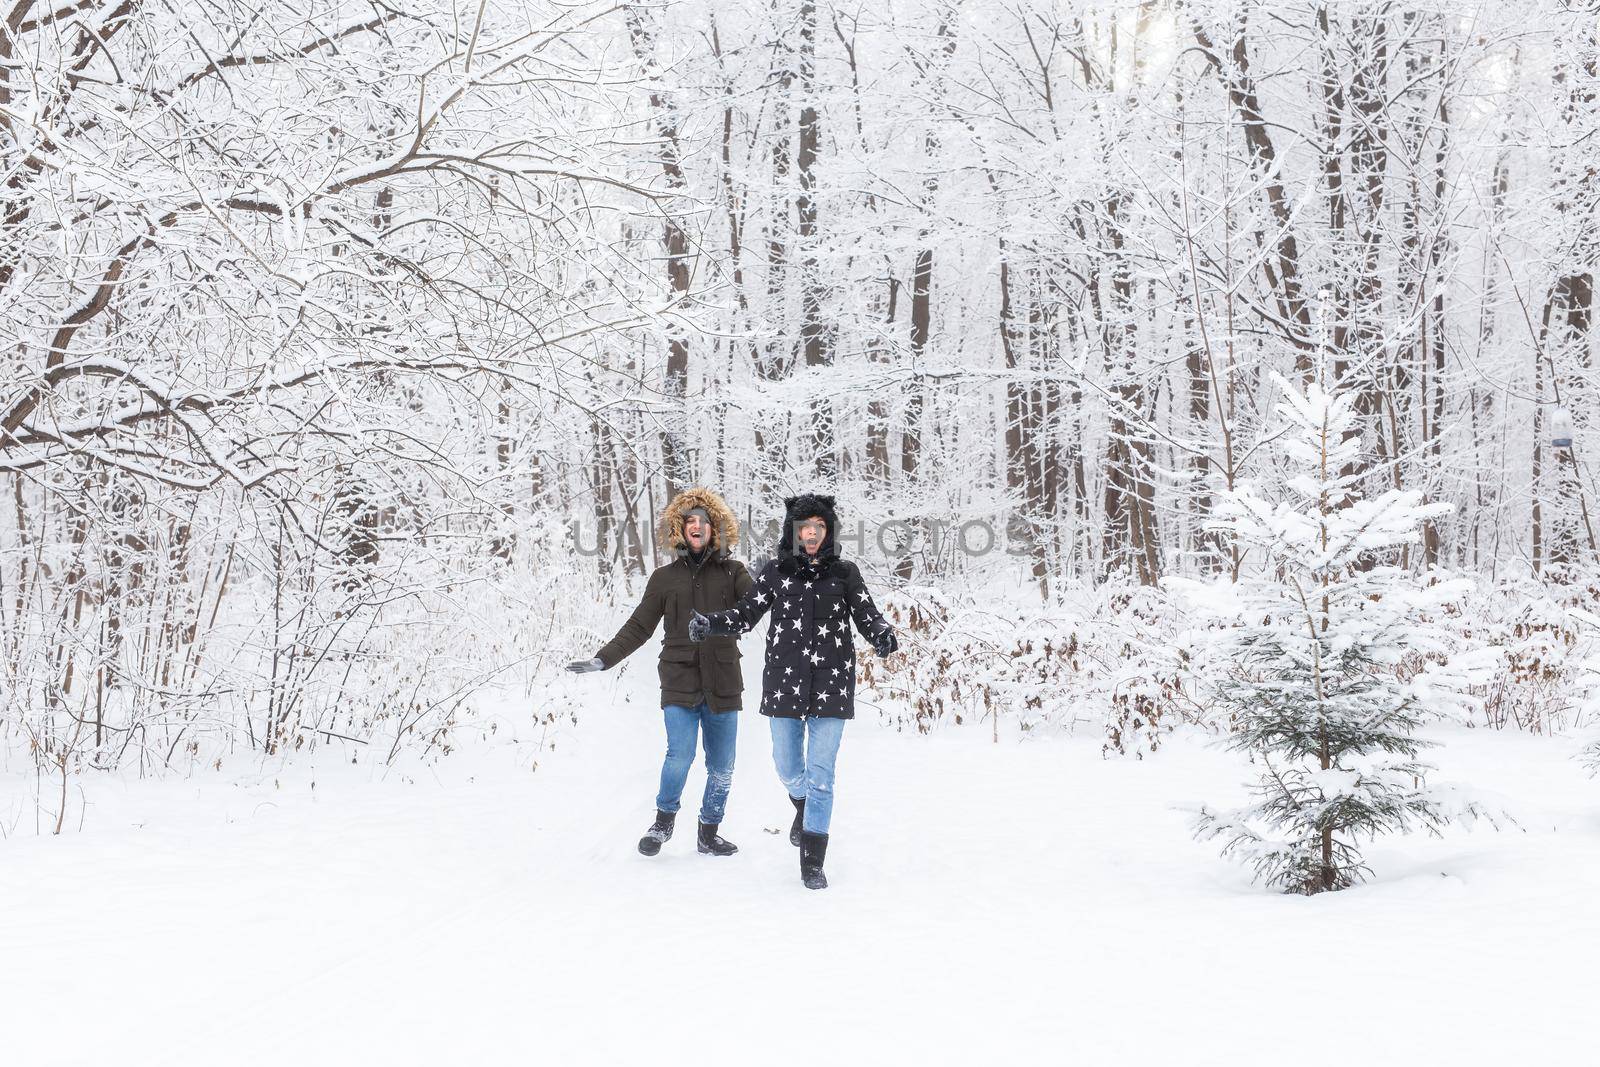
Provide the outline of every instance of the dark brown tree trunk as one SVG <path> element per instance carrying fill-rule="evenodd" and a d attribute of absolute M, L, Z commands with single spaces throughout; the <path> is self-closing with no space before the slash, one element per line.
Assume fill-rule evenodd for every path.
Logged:
<path fill-rule="evenodd" d="M 882 390 L 874 388 L 872 397 L 867 406 L 867 479 L 879 488 L 887 488 L 890 476 L 890 412 L 887 404 L 882 398 Z M 892 335 L 898 309 L 900 282 L 893 274 L 891 267 L 887 281 L 885 321 L 882 334 L 869 350 L 869 358 L 872 362 L 887 365 L 893 361 L 886 339 Z"/>
<path fill-rule="evenodd" d="M 901 474 L 909 481 L 915 480 L 919 473 L 924 385 L 920 374 L 931 331 L 931 303 L 934 256 L 932 247 L 924 247 L 916 253 L 911 280 L 910 344 L 913 360 L 913 368 L 901 441 L 900 466 Z M 924 230 L 923 240 L 931 240 L 931 234 Z"/>
<path fill-rule="evenodd" d="M 918 235 L 918 250 L 914 258 L 911 281 L 910 336 L 912 371 L 908 384 L 904 421 L 901 435 L 900 470 L 902 481 L 909 486 L 921 479 L 921 441 L 927 430 L 924 421 L 926 382 L 922 375 L 931 333 L 935 233 L 925 224 Z M 923 135 L 923 154 L 930 169 L 923 181 L 923 204 L 931 214 L 939 187 L 938 177 L 932 169 L 938 156 L 940 140 L 930 127 Z M 942 51 L 945 59 L 954 53 L 956 41 L 949 22 L 941 22 L 936 33 L 943 41 Z M 905 552 L 895 562 L 894 573 L 903 580 L 910 579 L 913 559 Z M 916 521 L 921 516 L 908 516 L 908 521 Z"/>
<path fill-rule="evenodd" d="M 1379 379 L 1385 367 L 1379 361 L 1385 312 L 1379 266 L 1379 251 L 1384 232 L 1385 178 L 1389 156 L 1387 149 L 1388 119 L 1383 115 L 1389 66 L 1386 24 L 1380 20 L 1357 18 L 1350 37 L 1358 54 L 1351 81 L 1350 100 L 1353 112 L 1350 172 L 1358 193 L 1351 219 L 1357 248 L 1357 273 L 1352 283 L 1349 308 L 1353 327 L 1348 343 L 1367 372 L 1356 384 L 1355 411 L 1365 437 L 1376 446 L 1361 452 L 1394 459 L 1394 448 L 1385 448 L 1380 396 L 1385 384 Z M 1405 390 L 1404 382 L 1391 382 L 1387 398 L 1392 405 Z"/>
<path fill-rule="evenodd" d="M 798 80 L 804 101 L 799 118 L 799 137 L 796 166 L 799 188 L 797 200 L 798 236 L 801 247 L 801 346 L 804 365 L 814 374 L 830 363 L 822 317 L 824 286 L 818 256 L 819 236 L 815 170 L 820 144 L 820 120 L 816 104 L 815 47 L 817 12 L 813 0 L 804 0 L 800 7 Z M 819 384 L 811 402 L 811 427 L 808 457 L 819 479 L 830 480 L 838 473 L 838 461 L 833 400 L 827 389 Z"/>
<path fill-rule="evenodd" d="M 1004 436 L 1006 448 L 1006 484 L 1016 510 L 1009 534 L 1014 538 L 1023 541 L 1031 558 L 1034 577 L 1042 583 L 1045 578 L 1043 550 L 1037 522 L 1039 498 L 1037 460 L 1040 430 L 1036 392 L 1024 378 L 1025 371 L 1031 371 L 1031 342 L 1036 338 L 1034 329 L 1024 332 L 1017 323 L 1010 249 L 1002 236 L 1000 243 L 999 285 L 1000 289 L 1000 329 L 1001 341 L 1007 372 Z M 1023 290 L 1029 302 L 1030 318 L 1036 306 L 1032 287 L 1024 285 Z"/>
<path fill-rule="evenodd" d="M 793 53 L 781 38 L 775 61 L 778 93 L 773 112 L 773 132 L 770 150 L 773 196 L 767 230 L 767 259 L 766 314 L 771 322 L 784 323 L 791 321 L 789 307 L 790 269 L 789 238 L 793 203 L 790 182 L 793 161 L 790 140 L 793 135 L 788 99 L 795 79 Z M 756 451 L 761 460 L 757 482 L 760 496 L 767 498 L 776 494 L 779 474 L 788 467 L 785 455 L 789 436 L 787 416 L 775 412 L 771 417 L 758 420 L 755 436 Z M 793 362 L 792 341 L 781 333 L 764 344 L 756 365 L 757 375 L 768 382 L 786 377 Z"/>
<path fill-rule="evenodd" d="M 667 406 L 661 438 L 663 472 L 669 496 L 690 485 L 693 475 L 687 428 L 688 335 L 673 317 L 668 319 L 667 357 L 663 386 L 664 400 Z M 671 101 L 656 85 L 656 28 L 644 5 L 629 4 L 626 19 L 635 56 L 651 80 L 650 104 L 657 117 L 658 157 L 666 185 L 675 196 L 687 193 L 688 183 L 682 166 L 677 116 Z M 690 239 L 678 214 L 681 204 L 669 199 L 663 213 L 663 235 L 666 252 L 666 275 L 674 306 L 686 303 L 690 288 Z"/>
<path fill-rule="evenodd" d="M 590 481 L 593 511 L 595 519 L 595 545 L 599 574 L 604 581 L 612 577 L 620 544 L 615 517 L 614 496 L 616 479 L 612 451 L 609 445 L 609 428 L 598 418 L 591 421 L 592 456 Z"/>
<path fill-rule="evenodd" d="M 1105 231 L 1111 269 L 1111 309 L 1115 320 L 1104 327 L 1118 403 L 1111 416 L 1107 447 L 1106 520 L 1106 557 L 1108 570 L 1128 569 L 1143 586 L 1157 583 L 1160 569 L 1157 525 L 1154 512 L 1153 449 L 1147 433 L 1135 427 L 1150 416 L 1147 392 L 1136 371 L 1137 324 L 1134 310 L 1132 269 L 1125 253 L 1120 198 L 1114 196 L 1105 206 Z"/>
<path fill-rule="evenodd" d="M 1225 63 L 1205 30 L 1196 22 L 1193 32 L 1201 50 L 1223 80 L 1230 99 L 1241 120 L 1245 140 L 1255 173 L 1264 177 L 1263 190 L 1277 235 L 1273 259 L 1264 262 L 1265 271 L 1277 297 L 1279 326 L 1285 338 L 1296 346 L 1296 372 L 1307 378 L 1313 370 L 1311 324 L 1300 275 L 1300 253 L 1280 167 L 1280 159 L 1262 111 L 1249 60 L 1245 23 L 1240 19 L 1237 33 L 1229 47 L 1229 65 Z"/>

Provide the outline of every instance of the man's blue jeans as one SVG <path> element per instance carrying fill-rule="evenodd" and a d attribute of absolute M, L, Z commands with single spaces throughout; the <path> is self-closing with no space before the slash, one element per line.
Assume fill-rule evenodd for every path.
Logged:
<path fill-rule="evenodd" d="M 835 766 L 845 722 L 842 718 L 821 717 L 789 718 L 773 716 L 770 721 L 774 763 L 779 777 L 791 797 L 806 800 L 802 826 L 806 832 L 826 834 L 830 825 L 834 791 Z"/>
<path fill-rule="evenodd" d="M 663 711 L 668 747 L 662 770 L 656 806 L 660 811 L 675 812 L 679 810 L 682 793 L 696 753 L 697 734 L 703 734 L 706 760 L 706 780 L 699 820 L 703 823 L 716 825 L 722 822 L 735 764 L 738 711 L 713 712 L 702 702 L 692 708 L 675 705 L 664 705 Z"/>

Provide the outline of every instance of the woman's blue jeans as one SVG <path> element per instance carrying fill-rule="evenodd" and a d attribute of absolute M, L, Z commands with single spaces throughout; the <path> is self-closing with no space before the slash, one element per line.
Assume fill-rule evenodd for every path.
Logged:
<path fill-rule="evenodd" d="M 779 777 L 791 797 L 806 800 L 802 826 L 806 832 L 826 834 L 830 825 L 834 794 L 835 766 L 845 721 L 841 718 L 810 716 L 803 718 L 788 718 L 773 716 L 770 721 L 774 763 Z"/>
<path fill-rule="evenodd" d="M 699 818 L 701 823 L 716 825 L 722 822 L 735 764 L 738 711 L 713 712 L 702 702 L 692 708 L 668 704 L 662 708 L 669 747 L 662 768 L 656 807 L 663 812 L 678 812 L 688 774 L 695 758 L 697 735 L 704 734 L 706 780 Z"/>

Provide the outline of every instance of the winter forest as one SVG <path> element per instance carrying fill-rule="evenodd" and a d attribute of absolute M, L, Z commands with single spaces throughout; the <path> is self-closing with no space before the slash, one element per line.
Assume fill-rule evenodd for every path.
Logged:
<path fill-rule="evenodd" d="M 1075 1050 L 1090 1062 L 1261 1062 L 1289 1018 L 1227 1040 L 1201 996 L 1157 1026 L 1101 990 L 1146 981 L 1122 952 L 1186 941 L 1172 976 L 1291 1012 L 1316 990 L 1280 988 L 1266 973 L 1292 940 L 1379 988 L 1369 1025 L 1417 1062 L 1571 1061 L 1584 1000 L 1564 978 L 1600 945 L 1589 904 L 1600 883 L 1600 308 L 1600 1 L 1440 0 L 2 0 L 0 16 L 0 873 L 0 942 L 34 977 L 0 977 L 0 999 L 38 1024 L 36 1063 L 267 1061 L 344 1062 L 385 1042 L 399 1062 L 505 1062 L 513 1050 L 562 1049 L 571 1062 L 627 1062 L 647 1053 L 581 1024 L 720 966 L 663 933 L 717 896 L 739 908 L 700 932 L 754 975 L 800 943 L 831 949 L 842 992 L 894 989 L 821 1042 L 892 1057 Z M 761 646 L 745 640 L 739 769 L 725 825 L 742 855 L 697 864 L 687 814 L 655 868 L 634 853 L 662 757 L 653 644 L 591 679 L 561 669 L 597 654 L 676 555 L 657 520 L 679 492 L 703 485 L 728 501 L 750 574 L 778 554 L 787 497 L 824 492 L 837 501 L 836 538 L 899 639 L 887 656 L 856 639 L 856 717 L 842 743 L 830 895 L 799 897 L 760 702 Z M 103 1005 L 73 1043 L 75 981 L 143 982 L 139 961 L 196 935 L 218 938 L 202 964 L 159 963 L 164 1002 L 201 1018 L 175 1046 L 159 1010 Z M 789 1010 L 741 989 L 726 1018 L 729 1062 L 815 1062 L 816 1049 L 767 1045 Z M 901 983 L 952 964 L 1002 984 L 947 1019 Z M 1516 1026 L 1496 1032 L 1471 1007 L 1492 974 L 1466 941 L 1532 978 L 1510 998 Z M 217 999 L 259 980 L 292 1026 L 235 1049 L 247 1012 Z M 390 1014 L 426 967 L 453 980 L 429 1024 Z M 1427 978 L 1384 970 L 1383 952 L 1432 961 Z M 491 943 L 485 980 L 450 938 Z M 462 918 L 486 885 L 496 918 Z M 1024 981 L 1033 972 L 1066 984 L 1053 998 Z M 1062 979 L 1062 954 L 1103 969 Z"/>

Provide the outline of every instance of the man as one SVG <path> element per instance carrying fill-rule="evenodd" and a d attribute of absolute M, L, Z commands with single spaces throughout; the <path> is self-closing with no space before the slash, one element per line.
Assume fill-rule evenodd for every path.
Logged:
<path fill-rule="evenodd" d="M 737 847 L 719 835 L 734 768 L 738 713 L 743 689 L 737 640 L 725 637 L 699 645 L 689 642 L 688 623 L 693 611 L 718 611 L 733 605 L 753 584 L 745 566 L 728 555 L 740 536 L 736 516 L 719 495 L 701 487 L 679 492 L 663 511 L 658 524 L 659 543 L 672 548 L 678 558 L 651 574 L 640 603 L 612 640 L 591 659 L 570 662 L 566 669 L 579 673 L 609 669 L 638 649 L 665 619 L 665 629 L 658 667 L 667 744 L 658 790 L 655 819 L 637 846 L 642 854 L 653 857 L 672 835 L 682 793 L 695 756 L 697 734 L 704 739 L 707 778 L 699 816 L 697 851 L 722 857 L 737 852 Z"/>
<path fill-rule="evenodd" d="M 837 526 L 834 497 L 806 494 L 785 499 L 786 513 L 778 558 L 762 568 L 751 589 L 729 610 L 706 615 L 696 612 L 687 629 L 692 641 L 747 633 L 769 609 L 773 613 L 766 646 L 761 714 L 769 716 L 775 766 L 797 812 L 790 842 L 799 845 L 802 882 L 809 889 L 827 888 L 823 866 L 829 838 L 836 761 L 845 721 L 853 717 L 855 658 L 850 621 L 881 657 L 897 651 L 896 634 L 875 606 L 856 564 L 840 559 L 834 532 Z"/>

